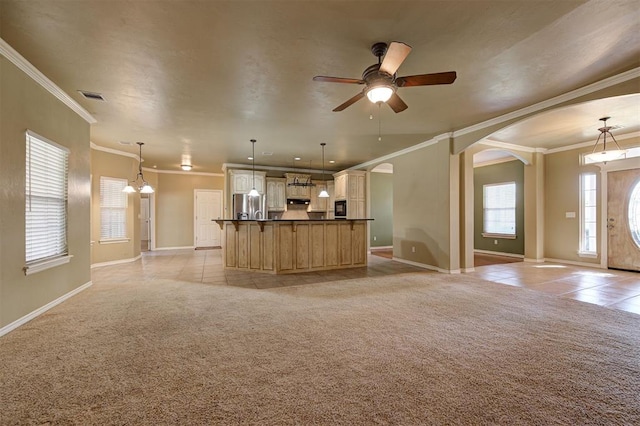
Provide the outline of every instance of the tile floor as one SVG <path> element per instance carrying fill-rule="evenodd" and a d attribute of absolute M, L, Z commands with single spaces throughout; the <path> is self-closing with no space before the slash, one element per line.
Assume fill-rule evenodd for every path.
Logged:
<path fill-rule="evenodd" d="M 171 279 L 261 289 L 356 278 L 394 275 L 411 272 L 420 273 L 438 273 L 376 256 L 369 256 L 368 267 L 285 275 L 274 275 L 223 269 L 220 249 L 206 250 L 177 250 L 145 252 L 141 261 L 119 265 L 95 268 L 92 272 L 94 281 L 126 282 L 138 274 L 145 279 Z M 562 264 L 517 262 L 505 264 L 497 264 L 478 267 L 469 275 L 502 284 L 521 287 L 640 314 L 640 273 L 633 272 L 587 268 Z"/>

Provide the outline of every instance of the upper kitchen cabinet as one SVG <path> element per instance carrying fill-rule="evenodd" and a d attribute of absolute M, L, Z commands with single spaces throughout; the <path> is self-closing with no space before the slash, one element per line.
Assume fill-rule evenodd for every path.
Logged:
<path fill-rule="evenodd" d="M 266 178 L 267 194 L 267 205 L 268 211 L 284 211 L 286 206 L 286 178 Z"/>
<path fill-rule="evenodd" d="M 316 181 L 316 186 L 311 189 L 311 199 L 308 211 L 311 212 L 317 212 L 326 213 L 328 218 L 330 212 L 334 211 L 334 181 Z M 329 198 L 321 198 L 317 195 L 324 189 L 328 191 Z"/>
<path fill-rule="evenodd" d="M 229 170 L 230 184 L 230 190 L 231 194 L 248 194 L 254 186 L 254 173 L 250 170 L 238 170 L 232 169 Z M 255 171 L 255 189 L 261 194 L 265 194 L 265 186 L 266 172 L 259 171 Z"/>
<path fill-rule="evenodd" d="M 347 200 L 347 218 L 366 218 L 366 189 L 365 180 L 366 172 L 362 171 L 341 171 L 333 175 L 335 179 L 335 200 Z"/>
<path fill-rule="evenodd" d="M 307 200 L 311 198 L 311 190 L 316 188 L 306 184 L 311 184 L 311 174 L 285 173 L 286 183 L 287 184 L 286 191 L 286 199 L 305 199 Z"/>

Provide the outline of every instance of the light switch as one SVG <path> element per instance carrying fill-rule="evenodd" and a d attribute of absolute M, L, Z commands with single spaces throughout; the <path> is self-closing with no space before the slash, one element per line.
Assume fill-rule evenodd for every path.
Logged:
<path fill-rule="evenodd" d="M 576 217 L 576 213 L 574 212 L 565 212 L 565 217 L 568 218 L 574 218 Z"/>

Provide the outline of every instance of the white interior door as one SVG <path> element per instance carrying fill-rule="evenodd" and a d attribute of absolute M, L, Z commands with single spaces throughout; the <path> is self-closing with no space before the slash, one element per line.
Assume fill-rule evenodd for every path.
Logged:
<path fill-rule="evenodd" d="M 608 247 L 608 266 L 611 268 L 640 271 L 640 216 L 640 199 L 640 168 L 620 171 L 609 172 L 607 179 L 607 211 Z"/>
<path fill-rule="evenodd" d="M 221 245 L 221 230 L 218 224 L 214 220 L 222 218 L 222 191 L 216 190 L 195 190 L 195 247 L 216 247 Z"/>
<path fill-rule="evenodd" d="M 141 198 L 140 203 L 140 217 L 141 241 L 148 241 L 150 232 L 149 231 L 150 207 L 149 198 Z"/>

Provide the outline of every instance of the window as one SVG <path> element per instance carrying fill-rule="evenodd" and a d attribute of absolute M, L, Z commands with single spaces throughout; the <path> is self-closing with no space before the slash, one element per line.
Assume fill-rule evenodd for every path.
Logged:
<path fill-rule="evenodd" d="M 27 264 L 25 268 L 25 273 L 33 272 L 44 268 L 33 267 L 36 264 L 68 255 L 67 238 L 67 220 L 68 150 L 28 130 L 26 136 L 25 217 L 25 260 Z M 66 263 L 66 261 L 54 264 Z"/>
<path fill-rule="evenodd" d="M 580 190 L 581 215 L 580 218 L 580 253 L 588 255 L 597 255 L 597 250 L 596 244 L 597 242 L 597 227 L 596 218 L 597 214 L 596 191 L 596 173 L 585 173 L 581 175 Z"/>
<path fill-rule="evenodd" d="M 101 176 L 100 179 L 100 195 L 101 225 L 100 240 L 122 240 L 126 239 L 126 219 L 128 194 L 123 192 L 128 180 Z"/>
<path fill-rule="evenodd" d="M 483 236 L 500 236 L 510 238 L 515 238 L 516 222 L 516 214 L 515 210 L 516 206 L 516 187 L 515 182 L 486 185 L 483 186 Z"/>

